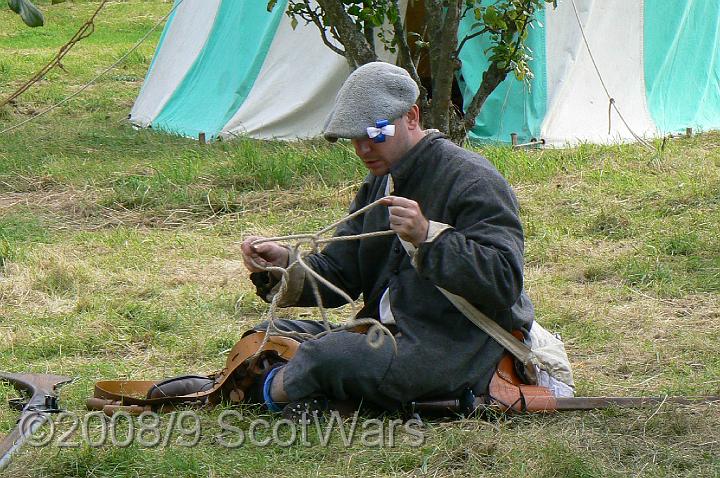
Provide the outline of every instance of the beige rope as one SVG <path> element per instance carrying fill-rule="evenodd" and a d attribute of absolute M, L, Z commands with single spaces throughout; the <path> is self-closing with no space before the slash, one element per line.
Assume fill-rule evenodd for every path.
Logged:
<path fill-rule="evenodd" d="M 361 326 L 370 326 L 367 335 L 368 346 L 376 349 L 382 346 L 386 338 L 392 341 L 393 348 L 397 353 L 397 343 L 391 332 L 378 320 L 370 318 L 364 318 L 352 319 L 338 326 L 331 327 L 327 317 L 327 313 L 323 305 L 318 282 L 343 298 L 352 308 L 353 316 L 357 314 L 357 304 L 346 292 L 330 282 L 315 271 L 303 260 L 301 252 L 302 246 L 309 245 L 312 251 L 317 251 L 319 245 L 333 242 L 362 239 L 395 234 L 393 230 L 378 231 L 354 235 L 325 238 L 320 237 L 342 224 L 381 204 L 385 198 L 381 198 L 313 234 L 297 234 L 259 239 L 253 242 L 253 246 L 263 243 L 272 242 L 286 242 L 295 241 L 293 249 L 297 258 L 297 263 L 306 273 L 306 277 L 310 282 L 315 299 L 321 314 L 325 330 L 317 334 L 313 334 L 283 330 L 276 326 L 278 302 L 287 291 L 289 276 L 288 268 L 273 266 L 261 266 L 249 257 L 251 263 L 258 268 L 271 273 L 275 272 L 281 275 L 279 288 L 272 298 L 267 314 L 268 322 L 263 341 L 257 352 L 261 351 L 270 336 L 283 336 L 300 340 L 317 339 L 330 333 L 349 330 Z"/>
<path fill-rule="evenodd" d="M 61 47 L 56 55 L 42 68 L 32 77 L 20 86 L 16 91 L 0 102 L 0 108 L 12 101 L 28 90 L 31 86 L 39 81 L 51 70 L 56 66 L 61 66 L 61 61 L 78 42 L 88 37 L 94 32 L 95 28 L 94 20 L 105 5 L 108 0 L 103 0 L 99 6 L 92 15 L 80 28 L 66 44 Z"/>
<path fill-rule="evenodd" d="M 611 128 L 611 111 L 614 109 L 620 119 L 630 133 L 635 139 L 637 141 L 651 152 L 657 152 L 657 150 L 646 140 L 638 135 L 630 126 L 620 111 L 605 82 L 590 47 L 579 13 L 575 0 L 571 0 L 572 7 L 585 45 L 592 63 L 605 93 L 608 98 L 608 119 L 609 123 L 608 128 L 608 134 L 610 134 Z"/>
<path fill-rule="evenodd" d="M 72 94 L 49 107 L 22 121 L 12 126 L 6 128 L 0 131 L 0 135 L 13 131 L 65 104 L 93 85 L 96 81 L 121 63 L 133 52 L 140 47 L 149 36 L 182 4 L 184 0 L 178 0 L 170 11 L 164 16 L 131 47 L 127 52 L 111 65 L 104 70 Z"/>

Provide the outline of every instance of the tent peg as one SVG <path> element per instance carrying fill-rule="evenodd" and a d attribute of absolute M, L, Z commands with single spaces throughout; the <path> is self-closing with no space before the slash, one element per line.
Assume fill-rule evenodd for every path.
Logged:
<path fill-rule="evenodd" d="M 516 140 L 512 147 L 513 149 L 524 148 L 539 147 L 546 144 L 545 140 L 541 138 L 541 139 L 532 138 L 530 142 L 526 143 L 519 144 L 518 145 Z"/>

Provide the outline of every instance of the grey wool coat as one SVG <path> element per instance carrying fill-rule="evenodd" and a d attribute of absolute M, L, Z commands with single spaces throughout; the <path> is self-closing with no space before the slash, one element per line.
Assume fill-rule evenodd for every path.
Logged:
<path fill-rule="evenodd" d="M 383 403 L 458 396 L 468 387 L 477 395 L 485 392 L 493 371 L 503 352 L 503 348 L 467 319 L 437 290 L 436 285 L 465 298 L 507 330 L 529 331 L 533 318 L 533 307 L 523 290 L 523 235 L 516 198 L 509 184 L 485 158 L 457 146 L 439 133 L 430 133 L 392 167 L 393 194 L 415 200 L 427 219 L 452 226 L 430 242 L 421 243 L 415 254 L 414 265 L 396 235 L 330 243 L 321 252 L 308 256 L 306 260 L 314 270 L 355 298 L 363 295 L 365 305 L 358 315 L 379 319 L 379 303 L 384 291 L 389 288 L 390 306 L 399 332 L 396 337 L 398 349 L 380 378 L 377 393 L 384 397 Z M 338 227 L 335 235 L 352 235 L 389 229 L 388 207 L 379 206 Z M 362 184 L 350 208 L 351 213 L 384 196 L 388 178 L 369 175 Z M 316 306 L 311 287 L 306 282 L 292 306 Z M 323 306 L 335 307 L 345 304 L 341 297 L 321 287 Z"/>

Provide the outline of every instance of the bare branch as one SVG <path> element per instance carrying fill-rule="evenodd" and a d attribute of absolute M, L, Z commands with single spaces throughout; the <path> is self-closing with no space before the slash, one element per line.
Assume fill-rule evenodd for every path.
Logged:
<path fill-rule="evenodd" d="M 504 81 L 507 76 L 507 70 L 498 68 L 497 63 L 492 62 L 486 71 L 483 75 L 481 83 L 471 102 L 466 109 L 464 119 L 464 127 L 466 131 L 471 130 L 475 125 L 476 118 L 490 94 L 496 89 L 498 85 Z"/>
<path fill-rule="evenodd" d="M 331 25 L 332 25 L 338 39 L 343 45 L 350 64 L 360 65 L 377 60 L 377 56 L 372 45 L 369 44 L 355 22 L 349 15 L 345 9 L 344 5 L 336 0 L 316 0 L 318 4 L 324 13 L 323 18 Z"/>
<path fill-rule="evenodd" d="M 490 29 L 486 27 L 481 30 L 465 36 L 460 43 L 455 53 L 455 57 L 459 57 L 460 53 L 467 41 L 468 41 L 472 39 L 489 31 L 490 31 Z"/>
<path fill-rule="evenodd" d="M 300 16 L 307 21 L 314 23 L 320 32 L 323 43 L 334 52 L 342 56 L 346 56 L 345 51 L 339 48 L 332 43 L 327 36 L 327 28 L 323 22 L 318 8 L 313 9 L 310 5 L 309 0 L 303 0 L 306 7 L 307 16 L 309 17 L 309 21 L 305 16 Z M 337 38 L 333 33 L 333 37 Z"/>
<path fill-rule="evenodd" d="M 409 73 L 420 89 L 420 95 L 423 102 L 427 97 L 427 91 L 422 84 L 421 80 L 417 71 L 416 65 L 413 61 L 410 49 L 408 43 L 404 24 L 399 15 L 392 23 L 395 33 L 395 39 L 396 39 L 399 51 L 399 59 L 401 64 Z M 398 0 L 391 0 L 392 3 L 399 13 L 400 10 Z"/>
<path fill-rule="evenodd" d="M 461 20 L 465 17 L 468 12 L 474 7 L 470 5 L 468 5 L 462 13 L 459 18 Z"/>

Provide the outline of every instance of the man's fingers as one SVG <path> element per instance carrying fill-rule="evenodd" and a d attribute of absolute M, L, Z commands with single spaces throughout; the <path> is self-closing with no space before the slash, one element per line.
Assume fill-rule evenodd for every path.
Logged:
<path fill-rule="evenodd" d="M 259 272 L 263 270 L 271 264 L 262 256 L 266 253 L 269 252 L 272 248 L 269 243 L 263 243 L 255 245 L 253 243 L 264 238 L 258 236 L 248 236 L 243 242 L 241 246 L 241 250 L 243 254 L 243 261 L 247 269 L 251 272 Z"/>
<path fill-rule="evenodd" d="M 381 203 L 390 206 L 407 206 L 412 204 L 417 205 L 417 203 L 410 199 L 399 196 L 386 196 Z"/>
<path fill-rule="evenodd" d="M 263 254 L 270 251 L 272 248 L 270 243 L 259 243 L 261 244 L 256 244 L 251 246 L 253 251 L 254 252 L 258 254 Z"/>
<path fill-rule="evenodd" d="M 241 248 L 244 253 L 251 253 L 255 248 L 255 246 L 253 246 L 253 243 L 258 240 L 262 238 L 261 237 L 255 236 L 248 236 L 243 242 L 241 246 Z"/>
<path fill-rule="evenodd" d="M 389 209 L 390 216 L 400 217 L 407 218 L 411 218 L 419 216 L 419 210 L 413 208 L 398 206 L 391 206 Z"/>
<path fill-rule="evenodd" d="M 258 267 L 259 264 L 253 263 L 253 259 L 248 256 L 243 256 L 243 261 L 246 268 L 247 269 L 251 272 L 259 272 L 263 270 Z"/>

